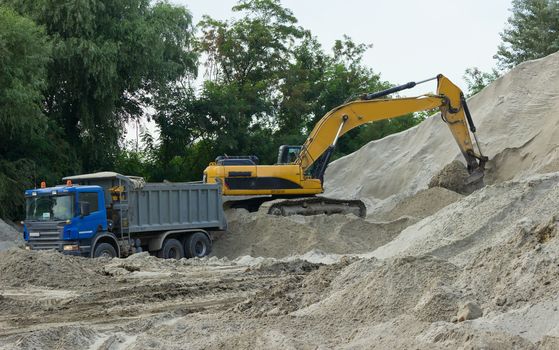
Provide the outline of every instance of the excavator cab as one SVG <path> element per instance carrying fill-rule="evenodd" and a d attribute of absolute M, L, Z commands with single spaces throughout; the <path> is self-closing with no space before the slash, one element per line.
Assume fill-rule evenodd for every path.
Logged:
<path fill-rule="evenodd" d="M 301 150 L 302 146 L 298 145 L 281 145 L 279 148 L 277 163 L 275 164 L 280 165 L 291 164 L 295 162 L 295 161 L 298 157 Z"/>

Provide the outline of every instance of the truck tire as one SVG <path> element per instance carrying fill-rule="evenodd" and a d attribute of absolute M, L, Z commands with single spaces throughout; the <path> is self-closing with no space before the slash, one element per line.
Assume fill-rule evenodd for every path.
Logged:
<path fill-rule="evenodd" d="M 158 257 L 168 259 L 180 259 L 185 256 L 183 246 L 178 240 L 173 238 L 169 238 L 164 241 L 162 249 L 158 253 Z"/>
<path fill-rule="evenodd" d="M 111 258 L 115 258 L 117 255 L 115 248 L 110 244 L 108 243 L 101 243 L 97 245 L 96 245 L 93 256 L 95 258 L 104 257 Z"/>
<path fill-rule="evenodd" d="M 207 236 L 207 235 L 201 232 L 196 232 L 191 235 L 185 241 L 185 255 L 187 258 L 198 257 L 203 257 L 210 254 L 212 247 L 211 242 Z"/>

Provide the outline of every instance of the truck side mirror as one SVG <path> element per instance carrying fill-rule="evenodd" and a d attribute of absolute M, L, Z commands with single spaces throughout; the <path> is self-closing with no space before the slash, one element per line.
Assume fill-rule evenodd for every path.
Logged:
<path fill-rule="evenodd" d="M 88 202 L 80 202 L 80 209 L 81 217 L 87 216 L 90 215 L 90 203 Z"/>

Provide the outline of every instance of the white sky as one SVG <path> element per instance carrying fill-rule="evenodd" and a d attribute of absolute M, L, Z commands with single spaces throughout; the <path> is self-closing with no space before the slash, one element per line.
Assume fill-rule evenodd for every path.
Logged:
<path fill-rule="evenodd" d="M 466 90 L 462 77 L 466 68 L 476 66 L 486 72 L 496 65 L 493 58 L 500 40 L 499 34 L 504 28 L 511 6 L 511 0 L 394 0 L 390 1 L 368 0 L 281 0 L 282 4 L 293 11 L 301 26 L 310 30 L 319 40 L 325 49 L 330 49 L 335 41 L 346 34 L 357 42 L 375 45 L 365 54 L 365 64 L 371 67 L 385 79 L 395 84 L 427 78 L 442 73 Z M 233 14 L 230 8 L 236 4 L 237 0 L 172 0 L 171 2 L 186 6 L 191 12 L 196 24 L 204 13 L 218 19 L 230 19 Z"/>
<path fill-rule="evenodd" d="M 346 34 L 359 43 L 373 44 L 373 48 L 365 54 L 364 63 L 369 66 L 384 79 L 394 84 L 398 84 L 425 79 L 441 73 L 447 76 L 464 90 L 467 88 L 462 76 L 466 68 L 475 66 L 484 71 L 489 71 L 496 63 L 493 58 L 500 40 L 499 34 L 504 29 L 511 5 L 511 0 L 397 0 L 388 1 L 369 0 L 281 0 L 284 6 L 292 10 L 300 25 L 313 33 L 328 51 L 336 40 Z M 205 13 L 216 19 L 229 19 L 234 15 L 230 8 L 238 2 L 234 0 L 171 0 L 172 3 L 186 6 L 191 12 L 196 24 Z M 435 87 L 433 83 L 430 85 L 417 87 L 405 94 L 409 96 L 434 91 Z M 135 138 L 135 131 L 129 129 L 131 138 Z"/>

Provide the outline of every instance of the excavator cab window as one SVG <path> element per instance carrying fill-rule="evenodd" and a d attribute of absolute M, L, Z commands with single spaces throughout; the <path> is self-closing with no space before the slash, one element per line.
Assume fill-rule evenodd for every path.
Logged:
<path fill-rule="evenodd" d="M 301 150 L 302 146 L 284 145 L 283 145 L 279 148 L 277 164 L 290 164 L 294 162 L 297 158 Z"/>

